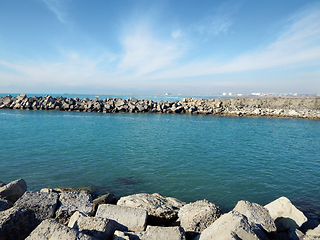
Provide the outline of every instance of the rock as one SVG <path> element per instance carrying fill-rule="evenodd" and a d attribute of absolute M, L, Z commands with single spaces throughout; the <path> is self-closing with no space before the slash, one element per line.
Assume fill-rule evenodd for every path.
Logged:
<path fill-rule="evenodd" d="M 0 187 L 2 187 L 6 185 L 6 184 L 0 181 Z"/>
<path fill-rule="evenodd" d="M 102 204 L 98 206 L 98 208 L 95 217 L 99 217 L 116 221 L 115 226 L 115 230 L 126 231 L 130 230 L 131 231 L 144 231 L 146 227 L 147 221 L 147 211 L 142 209 L 134 208 L 125 206 L 121 206 L 108 204 Z"/>
<path fill-rule="evenodd" d="M 3 211 L 11 207 L 12 207 L 13 204 L 10 202 L 4 199 L 0 199 L 0 211 Z"/>
<path fill-rule="evenodd" d="M 60 223 L 65 224 L 69 221 L 69 219 L 74 212 L 76 211 L 80 211 L 88 215 L 92 215 L 93 213 L 93 207 L 91 195 L 85 193 L 73 192 L 61 192 L 60 194 L 59 201 L 59 205 L 60 205 L 56 212 L 56 218 Z"/>
<path fill-rule="evenodd" d="M 117 205 L 121 206 L 125 206 L 138 208 L 147 210 L 148 214 L 148 220 L 152 225 L 156 224 L 154 225 L 164 224 L 177 219 L 179 209 L 185 204 L 185 203 L 177 199 L 169 197 L 164 197 L 157 193 L 151 194 L 143 193 L 139 193 L 141 194 L 136 194 L 124 197 L 121 197 L 117 203 Z"/>
<path fill-rule="evenodd" d="M 305 239 L 312 239 L 312 238 L 316 239 L 320 239 L 320 226 L 319 224 L 316 228 L 308 230 L 306 233 L 307 238 Z"/>
<path fill-rule="evenodd" d="M 147 227 L 146 231 L 143 232 L 127 233 L 130 237 L 130 239 L 134 239 L 136 238 L 142 240 L 185 240 L 185 234 L 183 228 L 178 226 L 172 227 L 149 226 L 148 226 Z"/>
<path fill-rule="evenodd" d="M 244 201 L 242 200 L 237 203 L 237 204 L 233 210 L 238 212 L 246 216 L 249 222 L 253 222 L 254 223 L 261 228 L 262 228 L 267 232 L 272 233 L 270 232 L 274 232 L 277 230 L 274 222 L 269 213 L 267 209 L 260 205 L 256 203 L 252 203 L 248 201 Z"/>
<path fill-rule="evenodd" d="M 127 235 L 123 232 L 116 230 L 114 233 L 113 240 L 130 240 L 129 236 Z"/>
<path fill-rule="evenodd" d="M 96 217 L 88 217 L 78 212 L 75 212 L 72 216 L 69 222 L 68 227 L 73 228 L 77 230 L 90 236 L 92 236 L 98 239 L 104 240 L 107 239 L 111 239 L 112 236 L 114 231 L 113 226 L 110 220 L 102 218 Z M 75 217 L 73 216 L 76 215 Z"/>
<path fill-rule="evenodd" d="M 179 210 L 178 215 L 180 222 L 181 227 L 183 227 L 186 232 L 194 232 L 198 233 L 201 232 L 208 227 L 216 220 L 220 217 L 221 213 L 221 211 L 219 207 L 212 203 L 207 200 L 200 200 L 186 205 L 185 205 Z"/>
<path fill-rule="evenodd" d="M 57 207 L 58 198 L 58 194 L 56 193 L 46 193 L 34 192 L 26 191 L 23 196 L 16 201 L 14 205 L 14 206 L 27 208 L 32 210 L 35 214 L 36 218 L 40 221 L 44 220 L 45 219 L 54 217 L 55 212 Z"/>
<path fill-rule="evenodd" d="M 56 188 L 52 190 L 59 193 L 66 192 L 75 192 L 87 194 L 91 194 L 92 188 L 88 187 L 83 187 L 79 188 Z"/>
<path fill-rule="evenodd" d="M 2 187 L 0 187 L 0 198 L 7 200 L 13 203 L 19 199 L 25 192 L 27 190 L 27 186 L 26 182 L 22 179 L 18 179 L 18 180 L 13 181 L 6 185 Z"/>
<path fill-rule="evenodd" d="M 278 231 L 288 230 L 292 228 L 297 228 L 301 227 L 303 223 L 307 221 L 307 219 L 304 214 L 300 211 L 292 204 L 288 198 L 284 197 L 280 197 L 274 201 L 264 206 L 269 212 L 271 217 L 275 222 Z"/>
<path fill-rule="evenodd" d="M 42 221 L 42 223 L 38 225 L 36 229 L 33 231 L 31 233 L 26 239 L 27 240 L 50 240 L 48 239 L 56 240 L 60 239 L 67 240 L 95 240 L 95 238 L 87 235 L 76 230 L 63 225 L 51 219 L 47 219 L 47 220 Z"/>
<path fill-rule="evenodd" d="M 94 211 L 96 211 L 99 205 L 102 204 L 115 204 L 117 202 L 116 198 L 113 194 L 107 193 L 109 194 L 106 194 L 100 197 L 93 200 L 93 205 Z"/>
<path fill-rule="evenodd" d="M 247 218 L 243 215 L 235 211 L 232 211 L 223 215 L 214 222 L 195 239 L 202 240 L 207 240 L 212 239 L 219 240 L 232 239 L 237 240 L 241 239 L 245 240 L 258 239 L 263 239 L 267 240 L 268 239 L 264 233 L 254 224 L 250 224 Z"/>
<path fill-rule="evenodd" d="M 11 208 L 0 212 L 0 240 L 22 240 L 26 238 L 34 229 L 37 226 L 38 222 L 33 211 L 29 209 L 18 207 L 13 207 Z"/>

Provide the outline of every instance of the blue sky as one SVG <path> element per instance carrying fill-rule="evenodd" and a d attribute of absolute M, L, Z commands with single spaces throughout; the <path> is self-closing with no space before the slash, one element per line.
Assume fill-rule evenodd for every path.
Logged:
<path fill-rule="evenodd" d="M 118 94 L 150 94 L 167 92 L 190 95 L 203 94 L 215 94 L 225 92 L 242 93 L 263 92 L 320 94 L 320 1 L 292 0 L 275 1 L 259 0 L 215 1 L 167 0 L 161 1 L 121 0 L 117 1 L 97 0 L 0 0 L 0 93 L 67 93 Z"/>

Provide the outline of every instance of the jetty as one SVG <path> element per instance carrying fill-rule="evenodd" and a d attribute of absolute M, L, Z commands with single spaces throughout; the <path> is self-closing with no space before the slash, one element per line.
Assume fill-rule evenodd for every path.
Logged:
<path fill-rule="evenodd" d="M 129 99 L 113 98 L 100 99 L 96 98 L 92 100 L 88 98 L 81 99 L 77 98 L 53 97 L 48 95 L 44 96 L 36 96 L 28 97 L 24 94 L 13 97 L 10 95 L 0 98 L 0 109 L 15 109 L 38 110 L 52 110 L 65 111 L 88 112 L 119 113 L 170 113 L 175 114 L 179 113 L 190 114 L 204 114 L 234 116 L 261 116 L 274 117 L 295 118 L 320 119 L 320 98 L 316 96 L 315 97 L 289 98 L 285 97 L 259 98 L 227 98 L 205 99 L 187 97 L 180 101 L 161 101 L 157 102 L 150 100 L 140 100 L 133 97 Z"/>

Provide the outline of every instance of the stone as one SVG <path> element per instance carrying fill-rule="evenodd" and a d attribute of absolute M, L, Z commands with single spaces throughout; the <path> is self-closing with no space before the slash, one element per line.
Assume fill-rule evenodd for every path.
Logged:
<path fill-rule="evenodd" d="M 33 211 L 29 209 L 18 207 L 13 207 L 11 208 L 0 212 L 0 240 L 22 240 L 26 238 L 36 227 L 39 222 L 38 222 Z"/>
<path fill-rule="evenodd" d="M 7 200 L 13 203 L 19 199 L 25 192 L 27 190 L 27 186 L 26 182 L 22 179 L 18 179 L 18 180 L 13 181 L 8 184 L 4 186 L 0 187 L 0 198 L 3 199 Z"/>
<path fill-rule="evenodd" d="M 14 205 L 14 206 L 27 208 L 32 210 L 35 214 L 36 218 L 40 221 L 44 220 L 45 219 L 54 217 L 55 212 L 57 207 L 58 199 L 58 194 L 56 193 L 45 193 L 26 191 L 23 196 L 16 201 Z"/>
<path fill-rule="evenodd" d="M 77 230 L 90 236 L 92 236 L 98 239 L 104 240 L 107 239 L 111 239 L 112 236 L 114 231 L 113 228 L 112 222 L 109 220 L 104 218 L 94 217 L 88 217 L 78 212 L 75 212 L 72 216 L 69 222 L 68 227 L 73 228 Z M 73 216 L 76 215 L 76 217 Z"/>
<path fill-rule="evenodd" d="M 103 195 L 100 197 L 93 200 L 93 205 L 94 211 L 96 211 L 99 205 L 102 204 L 115 204 L 117 202 L 116 198 L 113 194 L 109 193 L 104 195 Z"/>
<path fill-rule="evenodd" d="M 270 232 L 274 232 L 277 230 L 274 222 L 270 215 L 268 210 L 262 206 L 256 203 L 252 203 L 248 201 L 244 201 L 242 200 L 237 203 L 237 204 L 233 210 L 238 212 L 246 216 L 248 220 L 249 221 L 254 223 L 258 226 L 263 229 L 267 232 L 272 233 Z"/>
<path fill-rule="evenodd" d="M 93 213 L 93 207 L 91 195 L 85 193 L 73 192 L 61 192 L 60 194 L 59 201 L 59 205 L 60 205 L 56 212 L 56 218 L 59 222 L 63 224 L 67 224 L 72 214 L 76 211 L 80 211 L 88 215 L 92 215 Z"/>
<path fill-rule="evenodd" d="M 129 236 L 127 235 L 123 232 L 117 230 L 114 232 L 113 239 L 114 240 L 130 240 Z"/>
<path fill-rule="evenodd" d="M 260 239 L 267 240 L 267 236 L 254 224 L 250 224 L 247 218 L 243 215 L 235 211 L 231 211 L 223 215 L 214 222 L 206 229 L 199 235 L 197 236 L 196 240 L 207 240 L 212 239 L 219 240 L 232 239 L 237 240 L 241 239 L 246 240 Z"/>
<path fill-rule="evenodd" d="M 0 181 L 0 187 L 2 187 L 6 185 L 6 184 Z"/>
<path fill-rule="evenodd" d="M 320 240 L 320 226 L 319 224 L 316 228 L 308 230 L 306 233 L 306 236 L 310 238 L 313 237 L 315 238 L 316 236 L 318 240 L 319 238 Z"/>
<path fill-rule="evenodd" d="M 146 227 L 147 221 L 147 211 L 142 209 L 134 208 L 125 206 L 121 206 L 109 204 L 102 204 L 98 206 L 98 208 L 95 217 L 99 217 L 107 219 L 110 219 L 115 221 L 115 230 L 126 231 L 130 230 L 131 231 L 144 231 Z"/>
<path fill-rule="evenodd" d="M 173 221 L 177 219 L 179 210 L 185 203 L 177 199 L 170 197 L 165 197 L 157 193 L 151 194 L 143 193 L 131 195 L 125 197 L 121 197 L 117 203 L 117 205 L 121 206 L 125 206 L 138 208 L 147 210 L 148 214 L 148 220 L 151 225 L 155 225 L 164 224 Z"/>
<path fill-rule="evenodd" d="M 3 211 L 11 207 L 12 207 L 13 204 L 10 202 L 4 199 L 0 199 L 0 211 Z"/>
<path fill-rule="evenodd" d="M 67 240 L 95 240 L 95 238 L 87 235 L 74 229 L 70 228 L 59 223 L 54 220 L 50 219 L 48 219 L 41 222 L 34 231 L 32 231 L 30 235 L 25 239 L 28 240 L 50 240 L 48 239 L 56 240 L 60 239 Z"/>
<path fill-rule="evenodd" d="M 297 228 L 301 227 L 303 223 L 307 222 L 307 219 L 305 215 L 293 205 L 289 199 L 285 197 L 280 197 L 274 201 L 264 206 L 269 212 L 271 217 L 275 222 L 278 231 L 288 230 L 292 228 Z"/>
<path fill-rule="evenodd" d="M 187 232 L 194 232 L 198 233 L 201 232 L 208 227 L 216 220 L 220 217 L 221 213 L 221 211 L 219 207 L 212 203 L 207 200 L 200 200 L 193 203 L 190 203 L 185 205 L 179 210 L 178 215 L 180 222 L 181 227 Z"/>
<path fill-rule="evenodd" d="M 142 232 L 128 233 L 130 237 L 130 239 L 135 237 L 136 238 L 142 240 L 185 240 L 185 234 L 183 228 L 178 226 L 172 227 L 151 226 L 150 226 L 147 226 L 146 231 Z"/>

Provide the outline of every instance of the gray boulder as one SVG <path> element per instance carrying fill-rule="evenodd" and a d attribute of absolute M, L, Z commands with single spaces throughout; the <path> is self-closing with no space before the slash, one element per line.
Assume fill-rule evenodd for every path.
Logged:
<path fill-rule="evenodd" d="M 59 202 L 59 207 L 56 212 L 56 218 L 59 222 L 63 224 L 67 224 L 72 214 L 76 211 L 80 211 L 88 215 L 92 215 L 93 213 L 93 207 L 91 195 L 85 193 L 73 192 L 62 192 L 60 193 Z"/>
<path fill-rule="evenodd" d="M 288 198 L 284 197 L 280 197 L 274 201 L 264 206 L 269 212 L 271 217 L 275 222 L 278 231 L 288 230 L 293 228 L 297 228 L 301 227 L 303 223 L 307 222 L 307 219 L 305 215 L 294 206 Z"/>
<path fill-rule="evenodd" d="M 223 215 L 214 222 L 195 239 L 202 240 L 207 240 L 211 239 L 220 240 L 230 239 L 239 240 L 241 239 L 246 240 L 261 239 L 266 240 L 268 239 L 264 233 L 254 224 L 250 224 L 247 218 L 243 215 L 234 211 L 232 211 Z"/>
<path fill-rule="evenodd" d="M 55 212 L 57 207 L 58 198 L 58 194 L 56 193 L 46 193 L 26 191 L 23 196 L 18 199 L 15 203 L 14 206 L 27 208 L 32 210 L 35 214 L 36 218 L 40 221 L 44 220 L 45 219 L 54 217 Z"/>
<path fill-rule="evenodd" d="M 306 233 L 306 235 L 305 239 L 311 240 L 312 239 L 320 239 L 320 226 L 319 224 L 316 228 L 308 230 Z"/>
<path fill-rule="evenodd" d="M 184 228 L 185 231 L 198 233 L 201 232 L 208 227 L 216 220 L 220 217 L 221 213 L 221 211 L 219 207 L 212 203 L 207 200 L 200 200 L 193 203 L 187 204 L 185 205 L 179 210 L 178 215 L 180 221 L 180 225 Z"/>
<path fill-rule="evenodd" d="M 1 187 L 0 188 L 0 198 L 3 199 L 7 200 L 13 203 L 19 199 L 25 192 L 27 190 L 27 186 L 26 182 L 22 179 L 18 179 L 18 180 L 13 181 L 8 184 Z"/>
<path fill-rule="evenodd" d="M 3 211 L 11 207 L 12 207 L 12 203 L 6 200 L 2 199 L 0 199 L 0 211 Z"/>
<path fill-rule="evenodd" d="M 108 193 L 108 194 L 103 195 L 100 197 L 93 200 L 93 205 L 94 211 L 96 211 L 99 205 L 102 204 L 115 204 L 117 202 L 116 197 L 112 194 Z"/>
<path fill-rule="evenodd" d="M 146 231 L 140 232 L 132 232 L 134 233 L 128 232 L 124 234 L 130 237 L 129 238 L 129 239 L 150 240 L 185 240 L 185 234 L 183 228 L 178 226 L 172 227 L 151 226 L 147 226 L 147 227 Z"/>
<path fill-rule="evenodd" d="M 92 236 L 98 239 L 104 240 L 111 239 L 112 236 L 114 231 L 113 228 L 112 222 L 109 220 L 104 218 L 94 217 L 88 217 L 78 212 L 75 212 L 70 219 L 68 226 L 68 227 L 73 228 L 77 230 L 90 236 Z M 76 215 L 75 217 L 73 216 Z"/>
<path fill-rule="evenodd" d="M 61 239 L 66 240 L 95 240 L 95 238 L 87 235 L 74 229 L 70 228 L 59 223 L 54 220 L 50 219 L 48 219 L 41 222 L 34 231 L 32 231 L 30 235 L 25 239 L 28 240 L 50 240 L 48 239 L 55 240 Z"/>
<path fill-rule="evenodd" d="M 37 226 L 38 222 L 33 211 L 29 209 L 18 207 L 13 207 L 11 208 L 0 212 L 0 240 L 22 240 L 26 238 L 34 229 Z"/>
<path fill-rule="evenodd" d="M 143 209 L 148 212 L 148 221 L 152 224 L 150 225 L 155 225 L 164 224 L 177 219 L 179 210 L 185 203 L 175 198 L 169 197 L 165 197 L 157 193 L 151 194 L 143 193 L 131 195 L 125 197 L 121 197 L 117 203 L 117 205 L 121 206 L 125 206 Z"/>
<path fill-rule="evenodd" d="M 263 229 L 267 232 L 274 232 L 277 230 L 274 222 L 270 215 L 268 210 L 262 206 L 256 203 L 252 203 L 248 201 L 244 201 L 242 200 L 237 203 L 237 204 L 233 210 L 238 212 L 246 216 L 249 221 L 254 223 Z"/>
<path fill-rule="evenodd" d="M 113 238 L 113 240 L 130 240 L 129 236 L 127 235 L 126 234 L 126 233 L 116 230 L 114 233 Z"/>
<path fill-rule="evenodd" d="M 147 221 L 147 211 L 142 209 L 135 208 L 124 206 L 120 206 L 108 204 L 102 204 L 98 206 L 98 208 L 95 217 L 100 217 L 102 218 L 114 220 L 115 222 L 114 221 L 115 230 L 126 231 L 130 230 L 131 231 L 144 231 L 146 227 Z"/>
<path fill-rule="evenodd" d="M 0 181 L 0 187 L 2 187 L 6 185 L 5 183 Z"/>

